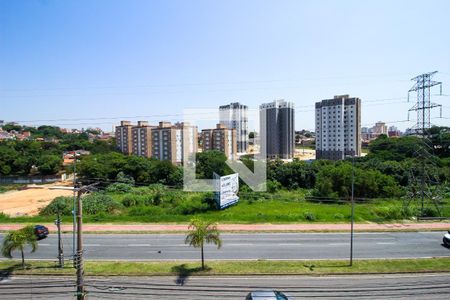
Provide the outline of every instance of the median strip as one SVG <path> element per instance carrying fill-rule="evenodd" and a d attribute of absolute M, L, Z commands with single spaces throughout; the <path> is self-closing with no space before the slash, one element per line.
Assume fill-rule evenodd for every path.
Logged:
<path fill-rule="evenodd" d="M 410 273 L 450 272 L 450 257 L 442 257 L 440 258 L 403 259 L 385 259 L 355 260 L 352 267 L 348 266 L 348 261 L 340 260 L 309 260 L 301 261 L 297 260 L 271 261 L 273 260 L 206 261 L 207 267 L 203 272 L 200 268 L 200 263 L 191 261 L 161 261 L 151 262 L 135 261 L 131 262 L 121 261 L 85 261 L 85 275 L 96 276 L 140 276 L 163 275 L 178 275 L 182 272 L 192 275 L 294 275 L 321 275 L 354 274 L 375 274 Z M 0 261 L 0 270 L 8 270 L 11 275 L 75 275 L 75 270 L 68 264 L 62 269 L 56 267 L 56 262 L 42 261 L 27 261 L 28 267 L 25 271 L 21 269 L 19 261 L 11 260 L 9 261 Z"/>

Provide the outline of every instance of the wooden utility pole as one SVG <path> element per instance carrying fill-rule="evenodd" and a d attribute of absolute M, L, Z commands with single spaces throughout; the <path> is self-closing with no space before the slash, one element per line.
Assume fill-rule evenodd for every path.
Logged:
<path fill-rule="evenodd" d="M 77 249 L 76 253 L 77 285 L 77 300 L 85 300 L 84 281 L 83 255 L 83 250 L 82 227 L 82 204 L 81 197 L 83 193 L 84 189 L 79 189 L 77 192 L 77 212 L 76 216 L 77 230 Z"/>
<path fill-rule="evenodd" d="M 76 283 L 77 291 L 77 300 L 84 300 L 86 295 L 84 287 L 84 277 L 83 254 L 83 248 L 82 225 L 82 200 L 81 198 L 82 194 L 90 192 L 95 190 L 95 186 L 99 183 L 95 183 L 90 185 L 84 186 L 78 185 L 72 188 L 62 187 L 55 187 L 49 189 L 68 189 L 73 190 L 76 195 L 76 211 L 77 243 L 76 252 L 74 258 L 74 265 L 77 271 L 76 270 L 77 279 Z"/>
<path fill-rule="evenodd" d="M 63 246 L 61 236 L 61 222 L 60 213 L 58 210 L 57 218 L 55 221 L 55 225 L 57 226 L 58 234 L 58 255 L 59 267 L 62 268 L 64 267 L 64 261 Z"/>

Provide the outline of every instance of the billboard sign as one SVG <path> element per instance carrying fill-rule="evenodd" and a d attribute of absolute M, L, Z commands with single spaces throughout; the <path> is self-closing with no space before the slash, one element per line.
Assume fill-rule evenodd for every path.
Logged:
<path fill-rule="evenodd" d="M 216 187 L 215 198 L 217 204 L 220 209 L 223 209 L 238 202 L 239 198 L 237 194 L 239 190 L 239 174 L 237 173 L 225 176 L 220 176 L 214 173 L 215 181 L 217 185 Z"/>

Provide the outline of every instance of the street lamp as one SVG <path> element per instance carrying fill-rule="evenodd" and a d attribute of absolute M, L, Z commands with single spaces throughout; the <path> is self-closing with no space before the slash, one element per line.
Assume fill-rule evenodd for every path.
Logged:
<path fill-rule="evenodd" d="M 352 174 L 351 193 L 351 227 L 350 246 L 350 260 L 349 265 L 352 266 L 353 264 L 353 252 L 354 232 L 354 184 L 355 178 L 354 163 L 355 155 L 351 155 L 352 161 Z"/>

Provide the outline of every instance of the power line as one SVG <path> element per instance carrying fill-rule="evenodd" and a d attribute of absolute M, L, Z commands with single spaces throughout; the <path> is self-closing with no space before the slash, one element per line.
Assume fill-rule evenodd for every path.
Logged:
<path fill-rule="evenodd" d="M 77 121 L 102 120 L 113 120 L 136 119 L 140 118 L 145 119 L 159 118 L 174 117 L 180 117 L 188 115 L 210 115 L 210 112 L 201 112 L 197 113 L 190 113 L 164 114 L 144 115 L 128 116 L 106 117 L 84 118 L 71 118 L 49 119 L 21 120 L 18 120 L 14 122 L 25 123 L 51 122 Z M 402 99 L 406 100 L 406 97 L 397 97 L 395 98 L 387 98 L 367 100 L 363 101 L 363 103 L 382 102 L 393 100 L 397 100 Z M 300 108 L 315 107 L 314 103 L 309 105 L 297 106 L 295 108 Z M 311 109 L 307 110 L 296 110 L 297 113 L 308 112 L 314 111 L 316 109 Z M 384 103 L 383 105 L 387 105 L 401 103 L 407 103 L 403 101 L 401 102 L 397 101 L 397 102 Z M 88 123 L 75 123 L 73 124 L 60 124 L 63 125 L 83 125 Z M 114 124 L 117 122 L 106 122 L 98 123 L 98 122 L 94 124 Z M 365 106 L 373 106 L 380 105 L 382 104 L 369 104 Z"/>

